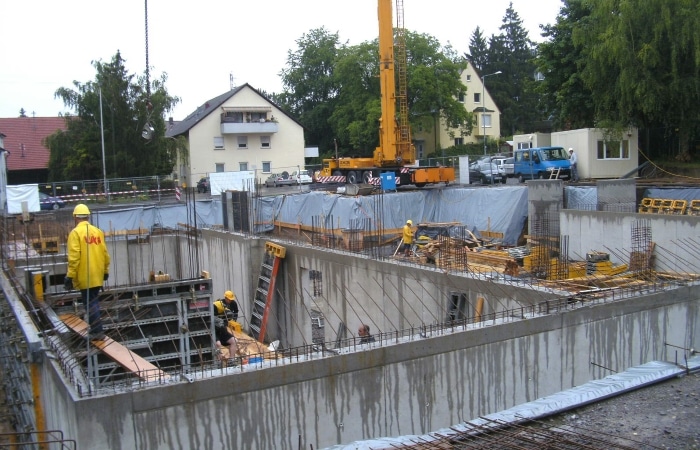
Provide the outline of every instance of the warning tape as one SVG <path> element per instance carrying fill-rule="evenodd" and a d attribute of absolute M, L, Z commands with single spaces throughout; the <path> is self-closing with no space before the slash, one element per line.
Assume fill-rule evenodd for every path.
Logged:
<path fill-rule="evenodd" d="M 99 197 L 102 197 L 106 194 L 102 193 L 88 193 L 84 194 L 75 194 L 60 196 L 56 196 L 66 202 L 70 202 L 87 201 L 94 200 Z M 109 192 L 109 196 L 118 195 L 136 195 L 144 193 L 150 194 L 151 193 L 163 193 L 174 192 L 176 189 L 154 189 L 152 190 L 137 190 L 125 191 Z"/>

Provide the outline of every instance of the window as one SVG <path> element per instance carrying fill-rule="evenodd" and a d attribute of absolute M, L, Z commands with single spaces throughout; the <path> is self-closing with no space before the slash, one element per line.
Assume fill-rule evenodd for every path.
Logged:
<path fill-rule="evenodd" d="M 462 145 L 464 144 L 463 139 L 463 138 L 459 137 L 461 138 L 455 138 L 454 141 L 454 145 L 457 146 Z"/>
<path fill-rule="evenodd" d="M 261 148 L 270 148 L 270 136 L 260 136 L 260 144 Z"/>
<path fill-rule="evenodd" d="M 482 114 L 481 117 L 482 117 L 482 121 L 481 126 L 484 127 L 491 127 L 491 114 Z"/>
<path fill-rule="evenodd" d="M 530 142 L 519 142 L 517 145 L 517 149 L 528 149 L 532 147 L 532 143 Z"/>
<path fill-rule="evenodd" d="M 262 164 L 262 172 L 265 173 L 270 173 L 271 171 L 271 162 L 267 161 L 263 161 Z"/>
<path fill-rule="evenodd" d="M 224 150 L 224 141 L 223 137 L 215 137 L 213 138 L 214 150 Z"/>
<path fill-rule="evenodd" d="M 225 114 L 226 120 L 235 123 L 243 123 L 243 119 L 244 117 L 242 112 L 227 111 Z"/>
<path fill-rule="evenodd" d="M 251 122 L 265 122 L 267 119 L 267 113 L 265 112 L 253 112 L 250 114 Z"/>
<path fill-rule="evenodd" d="M 239 170 L 242 171 L 247 171 L 248 169 L 248 163 L 246 162 L 239 162 Z"/>
<path fill-rule="evenodd" d="M 466 102 L 465 101 L 465 95 L 464 93 L 460 93 L 458 97 L 458 101 L 462 103 Z"/>
<path fill-rule="evenodd" d="M 417 159 L 422 159 L 424 156 L 424 146 L 425 142 L 422 140 L 418 140 L 420 141 L 415 141 L 415 146 L 417 154 Z"/>
<path fill-rule="evenodd" d="M 599 140 L 597 143 L 597 159 L 601 160 L 604 159 L 629 159 L 629 140 L 615 141 L 609 141 Z"/>
<path fill-rule="evenodd" d="M 215 166 L 215 172 L 219 173 L 225 171 L 225 164 L 223 163 L 216 163 Z"/>
<path fill-rule="evenodd" d="M 237 140 L 239 149 L 244 149 L 248 148 L 248 137 L 246 136 L 238 136 Z"/>
<path fill-rule="evenodd" d="M 466 79 L 467 82 L 470 82 L 471 80 L 471 74 L 467 74 Z"/>
<path fill-rule="evenodd" d="M 474 93 L 474 103 L 481 103 L 481 93 Z"/>

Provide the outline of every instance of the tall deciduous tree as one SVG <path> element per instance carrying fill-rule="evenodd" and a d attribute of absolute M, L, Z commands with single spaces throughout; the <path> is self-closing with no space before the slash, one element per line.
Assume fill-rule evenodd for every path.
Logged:
<path fill-rule="evenodd" d="M 298 50 L 288 52 L 287 67 L 281 73 L 285 92 L 271 96 L 273 100 L 298 117 L 306 130 L 306 143 L 318 143 L 322 154 L 333 155 L 337 141 L 340 156 L 370 156 L 378 144 L 379 119 L 381 112 L 377 40 L 353 46 L 341 45 L 337 34 L 331 34 L 322 28 L 310 31 L 297 41 Z M 465 134 L 471 131 L 471 117 L 456 99 L 467 90 L 459 78 L 464 63 L 449 46 L 442 48 L 434 37 L 406 32 L 408 99 L 411 125 L 418 126 L 427 118 L 442 117 L 450 127 L 462 127 Z"/>
<path fill-rule="evenodd" d="M 678 130 L 681 152 L 688 150 L 689 137 L 697 134 L 700 111 L 700 3 L 696 0 L 591 0 L 591 18 L 575 27 L 573 42 L 583 48 L 587 63 L 583 72 L 583 79 L 592 92 L 598 121 L 610 127 L 633 125 L 647 127 L 659 124 L 669 130 Z"/>
<path fill-rule="evenodd" d="M 573 33 L 576 26 L 590 21 L 590 2 L 583 0 L 563 0 L 564 4 L 561 9 L 554 25 L 544 25 L 542 34 L 547 40 L 539 44 L 536 64 L 543 77 L 537 86 L 537 92 L 541 94 L 540 101 L 544 116 L 551 118 L 555 129 L 573 129 L 595 126 L 595 112 L 592 93 L 583 81 L 582 72 L 586 66 L 586 59 L 581 46 L 574 45 Z"/>
<path fill-rule="evenodd" d="M 98 61 L 92 62 L 97 72 L 95 80 L 84 83 L 75 81 L 72 88 L 61 87 L 54 94 L 76 113 L 66 117 L 67 131 L 60 131 L 48 137 L 46 143 L 50 150 L 49 180 L 101 179 L 103 175 L 103 152 L 105 169 L 109 178 L 141 176 L 162 175 L 171 173 L 179 146 L 177 141 L 165 139 L 165 114 L 173 108 L 179 99 L 168 94 L 165 86 L 167 75 L 151 82 L 149 98 L 145 77 L 137 77 L 127 72 L 121 55 L 118 51 L 109 63 Z M 147 140 L 142 137 L 142 132 L 147 123 L 153 128 L 153 137 Z M 104 133 L 104 153 L 102 147 L 102 133 Z M 102 98 L 102 110 L 100 110 L 100 93 Z"/>
<path fill-rule="evenodd" d="M 286 110 L 298 118 L 305 129 L 305 140 L 307 144 L 316 144 L 321 149 L 332 148 L 334 136 L 330 131 L 329 119 L 335 108 L 339 90 L 335 73 L 339 53 L 345 46 L 341 44 L 337 33 L 332 33 L 323 27 L 311 30 L 296 41 L 297 47 L 296 51 L 288 50 L 287 67 L 282 70 L 280 74 L 282 80 L 284 92 L 273 97 Z"/>

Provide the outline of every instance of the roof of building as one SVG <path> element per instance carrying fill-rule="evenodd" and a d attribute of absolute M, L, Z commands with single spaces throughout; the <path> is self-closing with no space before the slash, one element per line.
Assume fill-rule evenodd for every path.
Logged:
<path fill-rule="evenodd" d="M 0 118 L 0 132 L 5 135 L 4 142 L 4 149 L 8 152 L 7 163 L 7 171 L 39 169 L 46 169 L 48 166 L 50 150 L 44 146 L 42 140 L 58 130 L 66 130 L 65 117 L 26 117 Z"/>
<path fill-rule="evenodd" d="M 256 89 L 246 83 L 218 96 L 208 100 L 185 118 L 183 121 L 174 121 L 169 127 L 166 132 L 166 137 L 175 137 L 186 133 L 199 122 L 210 114 L 232 97 L 246 87 L 251 89 L 267 101 L 293 120 L 298 123 L 297 119 L 291 116 L 280 107 Z"/>

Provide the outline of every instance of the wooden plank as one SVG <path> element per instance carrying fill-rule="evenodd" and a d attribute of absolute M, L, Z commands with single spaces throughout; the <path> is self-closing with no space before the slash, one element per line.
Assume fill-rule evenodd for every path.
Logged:
<path fill-rule="evenodd" d="M 170 377 L 159 368 L 133 352 L 119 343 L 106 336 L 105 339 L 100 341 L 92 339 L 91 343 L 109 357 L 125 369 L 135 374 L 144 381 L 166 380 Z M 69 327 L 84 338 L 86 336 L 88 327 L 87 323 L 74 314 L 63 314 L 58 317 Z"/>

